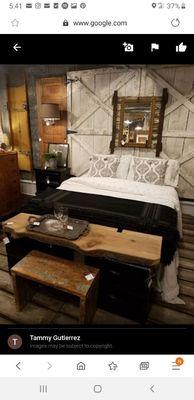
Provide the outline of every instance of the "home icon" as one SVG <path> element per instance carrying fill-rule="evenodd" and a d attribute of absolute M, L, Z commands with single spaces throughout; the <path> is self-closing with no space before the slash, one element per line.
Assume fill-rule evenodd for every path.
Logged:
<path fill-rule="evenodd" d="M 82 370 L 83 372 L 86 368 L 86 366 L 83 362 L 79 362 L 77 365 L 77 370 Z"/>

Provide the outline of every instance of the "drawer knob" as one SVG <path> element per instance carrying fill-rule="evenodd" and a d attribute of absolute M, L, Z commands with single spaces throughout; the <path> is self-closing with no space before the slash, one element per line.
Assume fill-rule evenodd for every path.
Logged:
<path fill-rule="evenodd" d="M 109 295 L 109 297 L 110 299 L 115 301 L 116 299 L 117 298 L 113 295 Z"/>
<path fill-rule="evenodd" d="M 120 276 L 120 272 L 114 270 L 110 270 L 110 273 L 115 276 Z"/>

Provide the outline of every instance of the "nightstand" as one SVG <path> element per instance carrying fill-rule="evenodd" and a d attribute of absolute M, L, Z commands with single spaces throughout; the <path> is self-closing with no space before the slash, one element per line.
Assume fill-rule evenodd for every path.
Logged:
<path fill-rule="evenodd" d="M 40 193 L 50 187 L 51 188 L 56 188 L 65 180 L 66 180 L 70 178 L 70 168 L 65 168 L 61 167 L 61 168 L 52 169 L 48 169 L 36 168 L 35 171 L 36 182 L 37 190 L 37 194 Z"/>

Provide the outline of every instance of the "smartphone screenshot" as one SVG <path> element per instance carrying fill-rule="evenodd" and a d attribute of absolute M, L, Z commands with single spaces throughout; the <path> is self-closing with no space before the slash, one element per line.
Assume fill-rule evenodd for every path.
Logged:
<path fill-rule="evenodd" d="M 193 24 L 194 8 L 193 1 L 157 2 L 143 0 L 114 2 L 89 0 L 74 2 L 19 1 L 5 1 L 0 3 L 0 44 L 1 48 L 0 71 L 0 382 L 3 399 L 53 400 L 55 395 L 70 400 L 107 400 L 130 399 L 161 400 L 171 397 L 192 399 L 193 393 L 194 354 L 193 350 L 194 328 L 194 32 Z"/>

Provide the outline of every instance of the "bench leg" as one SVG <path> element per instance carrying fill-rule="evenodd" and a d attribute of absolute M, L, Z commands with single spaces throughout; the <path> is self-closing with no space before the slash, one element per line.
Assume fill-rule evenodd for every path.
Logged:
<path fill-rule="evenodd" d="M 12 272 L 13 284 L 15 301 L 17 310 L 20 311 L 24 308 L 28 301 L 30 301 L 34 292 L 34 291 L 31 285 L 30 286 L 30 282 L 25 279 L 22 278 L 16 274 Z"/>
<path fill-rule="evenodd" d="M 98 294 L 98 290 L 99 280 L 100 279 L 96 278 L 87 295 L 86 298 L 81 298 L 80 301 L 80 313 L 79 320 L 80 324 L 91 324 L 95 314 L 97 306 Z"/>

